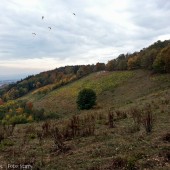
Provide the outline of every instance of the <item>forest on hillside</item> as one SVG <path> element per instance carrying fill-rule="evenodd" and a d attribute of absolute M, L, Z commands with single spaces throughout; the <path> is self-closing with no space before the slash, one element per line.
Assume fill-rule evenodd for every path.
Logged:
<path fill-rule="evenodd" d="M 58 68 L 35 75 L 31 75 L 22 80 L 15 82 L 17 83 L 10 84 L 4 88 L 0 90 L 0 103 L 7 102 L 5 101 L 16 99 L 28 93 L 33 90 L 39 88 L 46 87 L 39 91 L 39 93 L 46 94 L 48 91 L 56 89 L 62 86 L 79 79 L 93 72 L 104 71 L 130 70 L 137 69 L 145 69 L 150 70 L 154 73 L 170 73 L 170 40 L 166 40 L 162 42 L 158 41 L 146 48 L 144 48 L 138 52 L 135 52 L 131 54 L 121 54 L 115 59 L 111 60 L 106 63 L 98 63 L 91 65 L 83 65 L 67 66 Z M 53 86 L 49 88 L 45 86 L 53 84 L 51 85 Z"/>

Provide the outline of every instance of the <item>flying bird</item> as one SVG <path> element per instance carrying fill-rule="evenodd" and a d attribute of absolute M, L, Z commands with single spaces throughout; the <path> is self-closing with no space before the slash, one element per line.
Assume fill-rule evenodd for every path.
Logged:
<path fill-rule="evenodd" d="M 51 31 L 51 27 L 47 27 L 50 29 Z"/>
<path fill-rule="evenodd" d="M 76 16 L 76 14 L 74 13 L 72 14 Z"/>
<path fill-rule="evenodd" d="M 42 21 L 44 18 L 44 16 L 42 16 Z"/>
<path fill-rule="evenodd" d="M 36 33 L 31 33 L 34 35 L 36 35 Z"/>

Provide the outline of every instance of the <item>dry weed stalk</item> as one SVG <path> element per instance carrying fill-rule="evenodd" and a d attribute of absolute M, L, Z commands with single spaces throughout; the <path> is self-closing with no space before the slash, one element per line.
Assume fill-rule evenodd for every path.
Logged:
<path fill-rule="evenodd" d="M 49 135 L 50 133 L 50 127 L 51 129 L 50 122 L 49 121 L 45 121 L 42 126 L 43 135 L 44 137 Z"/>
<path fill-rule="evenodd" d="M 8 125 L 4 124 L 3 127 L 5 133 L 8 137 L 13 135 L 13 134 L 16 124 Z"/>
<path fill-rule="evenodd" d="M 150 133 L 152 131 L 154 120 L 152 112 L 150 105 L 149 105 L 145 107 L 144 110 L 143 124 L 145 129 L 147 133 Z"/>
<path fill-rule="evenodd" d="M 114 114 L 111 110 L 110 112 L 109 110 L 108 117 L 109 128 L 114 128 L 115 127 L 114 120 Z"/>
<path fill-rule="evenodd" d="M 51 130 L 51 135 L 54 141 L 54 145 L 55 143 L 54 148 L 55 146 L 54 151 L 57 151 L 58 153 L 62 152 L 63 153 L 68 152 L 66 151 L 70 150 L 70 147 L 66 146 L 64 143 L 64 139 L 62 134 L 60 133 L 58 128 L 56 127 L 52 129 Z"/>

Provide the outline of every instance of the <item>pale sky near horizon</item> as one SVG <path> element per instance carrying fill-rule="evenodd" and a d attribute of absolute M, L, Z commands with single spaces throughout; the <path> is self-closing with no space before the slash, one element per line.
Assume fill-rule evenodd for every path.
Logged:
<path fill-rule="evenodd" d="M 158 40 L 165 40 L 170 39 L 170 24 L 169 20 L 170 16 L 170 1 L 164 0 L 144 0 L 142 1 L 130 0 L 54 0 L 1 0 L 0 7 L 0 79 L 22 78 L 28 75 L 38 73 L 42 71 L 53 69 L 57 67 L 68 65 L 90 64 L 94 64 L 97 62 L 106 62 L 114 58 L 123 53 L 130 53 L 137 51 L 149 45 Z M 48 27 L 52 27 L 51 31 Z M 45 18 L 42 20 L 42 15 Z M 31 34 L 36 32 L 36 35 Z"/>

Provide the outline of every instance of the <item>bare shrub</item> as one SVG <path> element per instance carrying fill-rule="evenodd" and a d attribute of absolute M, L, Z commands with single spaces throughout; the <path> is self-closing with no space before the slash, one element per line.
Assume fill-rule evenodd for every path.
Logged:
<path fill-rule="evenodd" d="M 67 140 L 71 138 L 71 134 L 69 125 L 67 125 L 62 128 L 62 133 L 65 140 Z"/>
<path fill-rule="evenodd" d="M 142 113 L 140 109 L 138 108 L 132 107 L 131 109 L 130 107 L 129 113 L 131 116 L 135 125 L 139 125 L 140 127 L 142 117 Z"/>
<path fill-rule="evenodd" d="M 152 131 L 153 127 L 154 120 L 152 111 L 150 105 L 149 105 L 145 107 L 143 111 L 144 112 L 143 117 L 143 124 L 145 129 L 147 133 L 150 133 Z"/>
<path fill-rule="evenodd" d="M 2 127 L 0 125 L 0 143 L 4 140 L 5 136 L 4 138 L 4 131 Z"/>
<path fill-rule="evenodd" d="M 115 110 L 116 116 L 117 114 L 117 119 L 123 119 L 127 118 L 127 115 L 125 111 Z"/>
<path fill-rule="evenodd" d="M 64 153 L 71 149 L 71 148 L 67 146 L 64 144 L 64 140 L 63 135 L 58 131 L 60 130 L 56 127 L 55 127 L 51 129 L 51 135 L 54 142 L 54 151 L 58 152 L 59 154 L 60 152 Z"/>
<path fill-rule="evenodd" d="M 80 136 L 85 136 L 94 135 L 95 129 L 95 117 L 92 115 L 86 115 L 82 118 L 81 118 L 78 116 L 73 116 L 63 128 L 63 135 L 65 139 L 69 139 Z"/>
<path fill-rule="evenodd" d="M 129 116 L 130 114 L 133 120 L 133 125 L 129 128 L 129 132 L 134 133 L 138 131 L 140 131 L 140 127 L 142 122 L 142 113 L 141 109 L 133 107 L 131 107 L 129 111 Z"/>
<path fill-rule="evenodd" d="M 41 152 L 41 154 L 40 165 L 43 166 L 44 164 L 44 157 L 43 144 L 43 138 L 44 134 L 43 136 L 43 131 L 38 130 L 37 133 L 37 137 L 38 139 Z"/>
<path fill-rule="evenodd" d="M 73 116 L 70 120 L 70 126 L 69 124 L 71 131 L 71 136 L 74 137 L 79 135 L 80 133 L 80 120 L 78 116 Z"/>
<path fill-rule="evenodd" d="M 83 136 L 87 136 L 94 135 L 95 129 L 95 117 L 92 115 L 86 115 L 82 120 L 81 132 L 80 135 Z"/>
<path fill-rule="evenodd" d="M 65 139 L 70 139 L 80 135 L 80 118 L 78 116 L 74 116 L 68 120 L 64 125 L 62 130 L 62 134 Z"/>
<path fill-rule="evenodd" d="M 13 135 L 13 134 L 16 124 L 8 125 L 4 124 L 3 127 L 5 133 L 8 137 Z"/>
<path fill-rule="evenodd" d="M 46 137 L 44 136 L 49 136 L 50 132 L 50 127 L 51 129 L 50 122 L 49 121 L 45 121 L 42 126 L 43 136 Z"/>
<path fill-rule="evenodd" d="M 37 137 L 39 141 L 39 144 L 41 144 L 43 139 L 43 132 L 39 130 L 35 133 L 37 133 Z"/>
<path fill-rule="evenodd" d="M 98 112 L 97 115 L 97 119 L 100 120 L 106 119 L 105 114 L 104 116 L 103 112 Z"/>
<path fill-rule="evenodd" d="M 114 128 L 115 127 L 114 120 L 114 114 L 111 110 L 110 112 L 109 110 L 108 117 L 109 128 Z"/>

